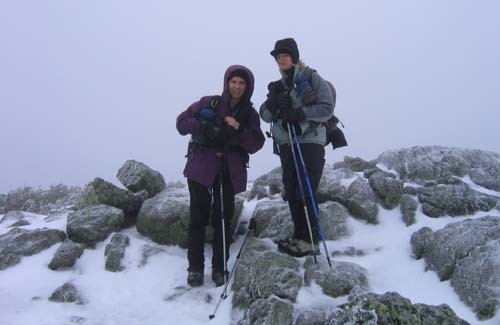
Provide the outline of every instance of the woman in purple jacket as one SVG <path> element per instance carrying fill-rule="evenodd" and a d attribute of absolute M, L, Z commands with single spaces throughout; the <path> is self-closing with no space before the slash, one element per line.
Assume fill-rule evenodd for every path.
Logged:
<path fill-rule="evenodd" d="M 176 127 L 181 135 L 191 134 L 186 166 L 183 175 L 187 177 L 190 194 L 190 222 L 188 232 L 188 257 L 189 265 L 187 283 L 192 286 L 199 286 L 203 285 L 205 228 L 210 220 L 214 231 L 212 265 L 212 279 L 218 287 L 225 283 L 225 269 L 223 236 L 226 240 L 226 262 L 229 256 L 230 221 L 234 212 L 234 195 L 246 190 L 248 155 L 256 152 L 262 148 L 265 139 L 260 127 L 260 119 L 250 100 L 254 89 L 254 76 L 248 68 L 240 65 L 234 65 L 225 70 L 223 92 L 221 96 L 206 96 L 194 103 L 178 116 Z M 222 177 L 222 196 L 225 235 L 222 231 L 220 183 Z"/>

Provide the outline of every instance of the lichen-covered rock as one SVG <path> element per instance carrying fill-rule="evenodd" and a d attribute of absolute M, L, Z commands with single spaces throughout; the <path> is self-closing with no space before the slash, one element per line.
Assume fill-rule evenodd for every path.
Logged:
<path fill-rule="evenodd" d="M 465 184 L 460 185 L 443 185 L 420 188 L 418 198 L 422 205 L 422 209 L 424 214 L 431 217 L 438 217 L 446 215 L 455 216 L 461 216 L 474 214 L 478 211 L 489 211 L 495 207 L 499 199 L 493 196 L 479 192 L 471 188 Z"/>
<path fill-rule="evenodd" d="M 384 172 L 374 172 L 369 178 L 369 183 L 372 188 L 378 195 L 381 199 L 381 204 L 387 209 L 392 209 L 399 205 L 401 198 L 403 194 L 403 184 L 401 181 L 397 180 L 392 177 L 388 177 Z"/>
<path fill-rule="evenodd" d="M 299 270 L 300 266 L 298 261 L 294 258 L 285 254 L 279 253 L 269 247 L 265 241 L 252 237 L 248 237 L 247 244 L 243 251 L 235 270 L 234 277 L 234 282 L 232 288 L 234 292 L 233 297 L 233 306 L 245 310 L 250 305 L 260 299 L 266 299 L 272 296 L 275 296 L 290 302 L 295 302 L 299 291 L 302 285 L 302 276 Z"/>
<path fill-rule="evenodd" d="M 475 248 L 464 258 L 457 261 L 450 283 L 462 300 L 469 306 L 471 306 L 480 320 L 488 319 L 494 317 L 500 305 L 500 240 L 496 239 Z"/>
<path fill-rule="evenodd" d="M 129 243 L 129 237 L 123 234 L 118 233 L 113 235 L 109 244 L 106 246 L 104 254 L 106 256 L 105 269 L 111 272 L 117 272 L 122 270 L 121 261 L 125 254 L 125 250 Z"/>
<path fill-rule="evenodd" d="M 80 209 L 91 206 L 102 204 L 114 207 L 123 210 L 124 214 L 123 227 L 127 227 L 135 223 L 137 216 L 145 198 L 142 192 L 135 194 L 129 191 L 121 189 L 110 183 L 100 178 L 95 178 L 94 180 L 85 186 L 77 206 Z"/>
<path fill-rule="evenodd" d="M 58 230 L 45 228 L 33 230 L 27 230 L 19 228 L 15 228 L 4 234 L 0 235 L 0 270 L 2 270 L 17 264 L 21 261 L 22 256 L 30 256 L 38 253 L 48 248 L 57 243 L 65 240 L 66 236 L 64 232 Z"/>
<path fill-rule="evenodd" d="M 67 232 L 68 236 L 72 241 L 86 244 L 92 247 L 97 243 L 104 240 L 112 233 L 121 229 L 123 223 L 124 215 L 123 211 L 114 207 L 100 204 L 81 209 L 69 214 L 67 220 Z"/>
<path fill-rule="evenodd" d="M 251 303 L 248 309 L 243 314 L 243 319 L 233 319 L 232 323 L 240 325 L 252 325 L 256 324 L 261 325 L 288 324 L 292 324 L 294 307 L 291 303 L 285 300 L 274 297 L 268 297 L 270 298 L 258 299 Z"/>
<path fill-rule="evenodd" d="M 79 293 L 77 289 L 73 284 L 68 282 L 63 285 L 55 290 L 49 298 L 49 300 L 53 302 L 66 303 L 71 303 L 75 302 L 78 304 L 83 304 L 85 301 L 83 297 Z"/>
<path fill-rule="evenodd" d="M 362 179 L 358 177 L 355 181 L 352 182 L 348 188 L 347 195 L 348 193 L 348 202 L 347 206 L 351 214 L 356 217 L 365 220 L 369 223 L 378 224 L 378 207 L 376 203 L 376 198 L 375 194 L 369 184 Z"/>
<path fill-rule="evenodd" d="M 441 280 L 445 281 L 451 278 L 456 267 L 458 261 L 463 259 L 470 254 L 471 251 L 486 244 L 491 241 L 500 239 L 500 218 L 493 216 L 486 216 L 474 220 L 470 219 L 449 224 L 444 228 L 429 234 L 427 230 L 420 230 L 423 240 L 417 240 L 412 237 L 413 250 L 417 256 L 424 256 L 428 269 L 436 271 Z M 421 242 L 425 242 L 424 246 Z"/>
<path fill-rule="evenodd" d="M 254 181 L 253 186 L 249 194 L 248 200 L 256 199 L 261 199 L 265 197 L 272 197 L 277 194 L 281 194 L 283 190 L 282 175 L 282 167 L 276 167 L 268 173 L 263 175 L 259 177 Z"/>
<path fill-rule="evenodd" d="M 148 198 L 151 198 L 165 189 L 166 185 L 164 178 L 158 171 L 152 169 L 143 163 L 133 160 L 128 160 L 119 170 L 117 176 L 118 180 L 128 189 L 132 192 L 136 193 L 142 190 L 146 190 L 148 194 Z"/>
<path fill-rule="evenodd" d="M 190 215 L 189 208 L 189 192 L 186 185 L 180 186 L 176 188 L 168 188 L 152 198 L 145 201 L 139 213 L 136 226 L 139 233 L 150 238 L 157 243 L 167 245 L 178 245 L 186 249 L 188 240 L 187 233 Z"/>
<path fill-rule="evenodd" d="M 332 325 L 357 324 L 370 325 L 387 324 L 422 325 L 446 324 L 461 325 L 467 325 L 469 323 L 459 318 L 449 306 L 445 304 L 437 306 L 433 306 L 421 304 L 414 304 L 408 299 L 403 297 L 395 292 L 389 292 L 382 295 L 371 293 L 349 297 L 349 302 L 339 306 L 337 310 L 330 315 L 327 324 Z"/>
<path fill-rule="evenodd" d="M 418 207 L 418 203 L 417 202 L 411 195 L 405 194 L 401 196 L 400 207 L 403 222 L 408 226 L 413 225 L 416 221 L 416 212 Z"/>
<path fill-rule="evenodd" d="M 66 240 L 60 245 L 52 259 L 48 267 L 53 270 L 57 270 L 61 268 L 72 267 L 76 262 L 79 257 L 83 254 L 84 250 L 83 246 L 74 242 L 70 240 Z"/>
<path fill-rule="evenodd" d="M 400 175 L 400 179 L 406 181 L 412 181 L 423 184 L 428 180 L 451 179 L 455 176 L 461 178 L 468 174 L 475 183 L 492 190 L 500 191 L 500 155 L 496 153 L 480 150 L 475 150 L 437 146 L 418 146 L 414 147 L 388 151 L 381 154 L 376 161 L 395 171 Z"/>
<path fill-rule="evenodd" d="M 356 264 L 347 262 L 341 262 L 331 261 L 332 265 L 331 269 L 324 259 L 319 259 L 317 265 L 314 261 L 312 257 L 307 257 L 304 266 L 306 270 L 304 277 L 306 285 L 310 285 L 314 280 L 322 289 L 324 294 L 336 298 L 336 297 L 345 296 L 354 293 L 358 294 L 362 292 L 366 292 L 369 288 L 367 276 L 367 271 L 362 267 Z"/>

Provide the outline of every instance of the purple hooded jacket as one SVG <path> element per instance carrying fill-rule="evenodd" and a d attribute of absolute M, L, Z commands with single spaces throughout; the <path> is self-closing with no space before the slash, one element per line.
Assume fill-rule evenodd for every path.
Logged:
<path fill-rule="evenodd" d="M 184 171 L 184 176 L 191 180 L 203 185 L 211 188 L 217 174 L 217 160 L 216 153 L 223 151 L 224 155 L 232 182 L 234 194 L 246 191 L 247 177 L 247 171 L 240 152 L 233 150 L 228 150 L 229 147 L 233 148 L 238 145 L 249 154 L 253 154 L 262 148 L 265 138 L 260 127 L 260 119 L 258 114 L 251 103 L 241 108 L 250 110 L 247 123 L 245 125 L 241 125 L 237 133 L 230 139 L 229 139 L 223 150 L 215 148 L 203 146 L 198 146 L 193 150 L 188 153 L 186 165 Z M 176 128 L 181 135 L 192 134 L 198 130 L 201 123 L 199 119 L 199 115 L 202 108 L 209 107 L 212 96 L 206 96 L 191 105 L 177 117 Z M 226 71 L 224 77 L 224 89 L 219 103 L 217 109 L 217 119 L 223 120 L 225 116 L 231 116 L 231 112 L 229 104 L 230 95 L 229 92 L 229 78 L 235 70 L 244 70 L 249 77 L 249 83 L 246 87 L 244 98 L 249 101 L 253 93 L 254 87 L 254 77 L 251 71 L 246 67 L 239 65 L 232 65 Z"/>

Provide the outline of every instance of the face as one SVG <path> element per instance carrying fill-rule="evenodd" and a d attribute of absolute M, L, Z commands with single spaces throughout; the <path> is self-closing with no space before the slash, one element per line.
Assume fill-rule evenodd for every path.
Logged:
<path fill-rule="evenodd" d="M 281 71 L 286 71 L 290 69 L 293 65 L 292 58 L 290 57 L 292 56 L 287 53 L 281 53 L 276 56 L 276 61 Z"/>
<path fill-rule="evenodd" d="M 230 95 L 233 99 L 237 99 L 238 100 L 242 98 L 245 93 L 246 85 L 246 83 L 244 79 L 240 77 L 234 76 L 236 77 L 231 78 L 229 82 L 229 89 Z"/>

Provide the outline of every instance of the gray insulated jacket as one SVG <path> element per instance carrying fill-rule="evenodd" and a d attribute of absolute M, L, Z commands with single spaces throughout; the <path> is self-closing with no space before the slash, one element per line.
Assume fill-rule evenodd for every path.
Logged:
<path fill-rule="evenodd" d="M 323 123 L 327 121 L 333 116 L 334 110 L 333 98 L 329 87 L 327 83 L 316 71 L 298 64 L 296 64 L 294 74 L 294 82 L 300 78 L 302 73 L 311 73 L 310 84 L 316 95 L 316 100 L 313 104 L 306 106 L 302 103 L 300 96 L 299 97 L 294 86 L 290 93 L 293 103 L 293 108 L 303 108 L 306 120 L 299 123 L 302 133 L 298 138 L 300 143 L 315 143 L 325 145 L 326 141 L 326 129 Z M 273 116 L 266 106 L 266 101 L 260 106 L 260 115 L 263 121 L 271 123 L 271 131 L 273 138 L 277 145 L 280 145 L 289 143 L 289 137 L 287 129 L 285 129 L 283 121 L 279 118 L 273 121 Z"/>

